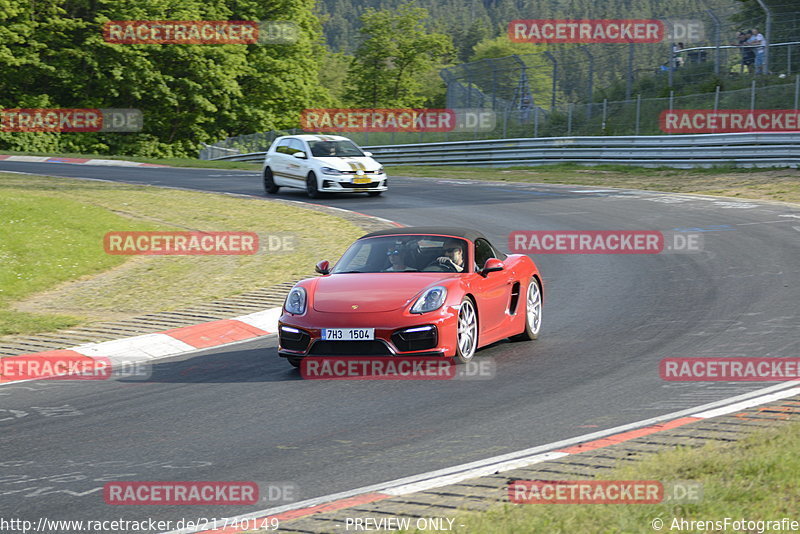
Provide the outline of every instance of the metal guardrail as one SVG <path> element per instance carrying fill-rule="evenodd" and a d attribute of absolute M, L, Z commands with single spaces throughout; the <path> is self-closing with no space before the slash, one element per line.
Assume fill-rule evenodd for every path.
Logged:
<path fill-rule="evenodd" d="M 220 161 L 224 160 L 231 161 L 239 161 L 243 162 L 252 161 L 263 161 L 263 160 L 267 152 L 255 152 L 253 153 L 241 154 L 237 154 L 212 158 L 209 158 L 210 161 Z"/>
<path fill-rule="evenodd" d="M 606 164 L 621 164 L 643 166 L 662 166 L 688 168 L 721 165 L 733 165 L 739 167 L 797 167 L 800 162 L 800 132 L 772 132 L 768 133 L 743 133 L 649 136 L 529 138 L 374 146 L 362 148 L 371 152 L 376 159 L 386 165 L 473 166 L 490 166 L 539 165 L 559 163 Z M 262 161 L 266 152 L 256 152 L 213 158 L 217 160 L 242 161 Z"/>

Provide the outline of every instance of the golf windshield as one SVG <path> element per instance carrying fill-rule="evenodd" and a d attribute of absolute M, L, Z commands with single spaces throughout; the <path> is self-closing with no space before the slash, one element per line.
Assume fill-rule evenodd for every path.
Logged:
<path fill-rule="evenodd" d="M 348 140 L 338 140 L 334 141 L 308 141 L 311 152 L 314 157 L 364 157 L 363 153 L 355 144 Z"/>

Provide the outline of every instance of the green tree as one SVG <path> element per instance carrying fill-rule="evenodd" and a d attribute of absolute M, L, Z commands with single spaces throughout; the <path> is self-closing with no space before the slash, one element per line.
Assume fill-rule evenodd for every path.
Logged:
<path fill-rule="evenodd" d="M 548 48 L 543 45 L 528 43 L 513 43 L 505 34 L 495 38 L 482 40 L 474 46 L 471 61 L 475 61 L 505 58 L 514 55 L 519 56 L 519 61 L 512 61 L 496 62 L 498 71 L 491 78 L 485 77 L 486 83 L 491 83 L 496 86 L 513 87 L 518 84 L 522 68 L 520 61 L 526 66 L 526 73 L 529 89 L 536 105 L 545 107 L 549 106 L 552 96 L 552 64 L 542 52 Z M 492 71 L 488 62 L 485 71 Z M 481 87 L 485 91 L 492 91 L 486 87 Z"/>
<path fill-rule="evenodd" d="M 473 48 L 480 42 L 493 36 L 487 23 L 483 20 L 473 21 L 468 27 L 461 29 L 456 29 L 453 33 L 454 44 L 457 50 L 457 58 L 459 62 L 468 62 L 474 52 Z"/>
<path fill-rule="evenodd" d="M 332 106 L 337 107 L 344 106 L 345 81 L 347 77 L 347 73 L 352 57 L 342 52 L 333 52 L 325 48 L 322 53 L 322 57 L 321 66 L 319 70 L 319 84 L 326 89 L 331 96 L 332 102 Z"/>
<path fill-rule="evenodd" d="M 396 11 L 368 9 L 361 19 L 363 25 L 361 32 L 364 39 L 357 49 L 348 72 L 346 98 L 352 105 L 364 107 L 415 107 L 423 104 L 427 98 L 421 93 L 423 87 L 422 76 L 450 58 L 453 53 L 452 39 L 448 36 L 438 33 L 429 33 L 424 25 L 429 15 L 426 9 L 417 7 L 414 3 L 404 3 Z"/>
<path fill-rule="evenodd" d="M 169 156 L 195 155 L 200 141 L 211 142 L 227 136 L 297 126 L 301 110 L 330 102 L 330 95 L 319 83 L 317 74 L 322 53 L 320 24 L 314 12 L 315 0 L 179 0 L 0 0 L 0 103 L 3 107 L 138 108 L 144 113 L 144 131 L 137 133 L 30 133 L 0 132 L 0 147 L 21 150 L 72 151 Z M 291 44 L 114 44 L 103 41 L 101 27 L 107 20 L 217 20 L 292 21 L 299 27 L 298 40 Z"/>
<path fill-rule="evenodd" d="M 505 57 L 516 54 L 528 54 L 541 52 L 541 47 L 531 43 L 520 43 L 512 42 L 505 34 L 494 38 L 487 38 L 480 41 L 474 45 L 468 61 L 476 61 L 484 59 Z"/>

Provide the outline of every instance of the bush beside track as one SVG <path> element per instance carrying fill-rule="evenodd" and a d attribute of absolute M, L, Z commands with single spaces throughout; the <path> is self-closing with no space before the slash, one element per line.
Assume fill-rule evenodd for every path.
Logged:
<path fill-rule="evenodd" d="M 0 276 L 0 335 L 42 332 L 95 320 L 123 318 L 143 313 L 175 309 L 309 276 L 317 259 L 334 259 L 364 230 L 340 218 L 276 201 L 89 180 L 0 173 L 0 211 L 3 215 L 4 238 L 0 242 L 1 269 Z M 294 251 L 243 256 L 110 256 L 102 249 L 105 232 L 130 230 L 201 231 L 243 231 L 294 236 Z"/>

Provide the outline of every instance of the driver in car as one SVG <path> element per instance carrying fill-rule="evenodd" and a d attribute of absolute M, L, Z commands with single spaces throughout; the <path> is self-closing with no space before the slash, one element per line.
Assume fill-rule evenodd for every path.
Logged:
<path fill-rule="evenodd" d="M 451 246 L 446 246 L 444 250 L 445 256 L 438 257 L 433 263 L 437 264 L 445 270 L 456 272 L 464 272 L 464 256 L 462 247 L 455 245 L 449 245 Z"/>
<path fill-rule="evenodd" d="M 320 149 L 321 153 L 321 157 L 330 156 L 336 156 L 336 149 L 334 144 L 330 142 L 327 142 L 323 144 L 322 143 Z"/>
<path fill-rule="evenodd" d="M 312 155 L 315 157 L 336 157 L 336 148 L 333 142 L 316 142 L 312 147 Z"/>

